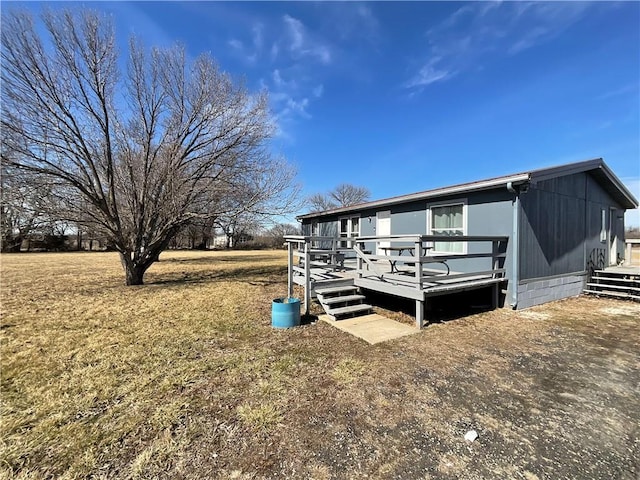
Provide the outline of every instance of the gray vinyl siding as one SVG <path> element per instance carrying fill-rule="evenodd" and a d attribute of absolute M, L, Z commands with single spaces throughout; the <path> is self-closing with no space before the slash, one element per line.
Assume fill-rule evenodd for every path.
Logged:
<path fill-rule="evenodd" d="M 520 263 L 519 274 L 520 280 L 539 278 L 584 271 L 589 256 L 594 249 L 607 247 L 606 243 L 600 243 L 601 211 L 603 207 L 607 212 L 607 223 L 609 216 L 609 207 L 618 205 L 588 173 L 579 173 L 532 184 L 528 192 L 521 195 L 520 234 Z"/>
<path fill-rule="evenodd" d="M 427 206 L 434 203 L 466 201 L 467 205 L 467 235 L 512 236 L 512 195 L 504 189 L 470 193 L 466 196 L 458 195 L 438 198 L 427 201 L 423 200 L 410 202 L 377 209 L 369 209 L 351 213 L 350 215 L 360 215 L 360 236 L 376 235 L 376 212 L 381 211 L 391 210 L 391 235 L 398 235 L 427 234 Z M 448 263 L 452 271 L 467 272 L 492 269 L 491 262 L 489 258 L 449 260 Z M 338 220 L 342 215 L 323 218 L 320 224 L 321 235 L 329 231 L 329 225 L 337 232 Z M 474 253 L 491 251 L 490 243 L 482 244 L 470 242 L 468 246 L 467 253 Z M 509 275 L 511 263 L 510 259 L 512 246 L 508 244 L 506 267 Z M 304 219 L 303 230 L 305 234 L 310 234 L 310 219 Z M 370 251 L 374 251 L 374 243 L 366 243 L 365 248 Z"/>
<path fill-rule="evenodd" d="M 376 210 L 367 210 L 362 212 L 361 211 L 360 226 L 361 236 L 376 236 Z M 374 246 L 372 242 L 367 242 L 365 245 L 365 250 L 373 251 Z"/>
<path fill-rule="evenodd" d="M 317 223 L 319 223 L 318 236 L 329 237 L 338 237 L 338 221 L 330 219 L 323 219 Z M 302 225 L 302 231 L 303 235 L 311 236 L 313 232 L 312 231 L 312 221 L 308 220 L 310 221 L 305 221 Z M 331 248 L 332 242 L 330 241 L 322 241 L 317 244 L 317 247 L 322 248 Z"/>

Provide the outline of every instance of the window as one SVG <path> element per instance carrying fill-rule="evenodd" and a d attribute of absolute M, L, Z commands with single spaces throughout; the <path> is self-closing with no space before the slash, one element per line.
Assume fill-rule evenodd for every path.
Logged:
<path fill-rule="evenodd" d="M 344 217 L 339 220 L 339 234 L 340 238 L 354 238 L 360 236 L 360 218 L 356 216 L 354 217 Z M 342 240 L 338 243 L 340 248 L 351 248 L 355 242 L 349 240 Z"/>
<path fill-rule="evenodd" d="M 432 205 L 429 209 L 429 234 L 441 236 L 462 236 L 466 234 L 466 202 L 441 205 Z M 434 242 L 433 248 L 433 252 L 440 253 L 466 253 L 466 242 L 440 242 Z"/>
<path fill-rule="evenodd" d="M 605 209 L 601 209 L 601 226 L 600 239 L 601 243 L 606 243 L 607 239 L 607 232 L 606 215 L 606 211 Z"/>

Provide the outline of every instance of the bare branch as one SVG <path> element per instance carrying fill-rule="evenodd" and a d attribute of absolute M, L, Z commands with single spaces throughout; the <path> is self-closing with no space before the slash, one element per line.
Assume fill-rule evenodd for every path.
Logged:
<path fill-rule="evenodd" d="M 268 142 L 274 130 L 266 95 L 249 93 L 245 87 L 220 70 L 211 56 L 203 55 L 189 63 L 182 47 L 147 50 L 133 38 L 129 46 L 127 71 L 120 74 L 114 31 L 109 17 L 88 11 L 48 11 L 41 18 L 49 39 L 43 42 L 29 13 L 2 12 L 2 83 L 1 87 L 2 159 L 6 164 L 45 179 L 53 186 L 49 194 L 58 206 L 58 217 L 100 229 L 120 253 L 129 283 L 141 283 L 144 273 L 177 232 L 193 220 L 243 215 L 266 216 L 291 212 L 298 194 L 294 172 L 283 159 L 271 156 Z"/>
<path fill-rule="evenodd" d="M 370 198 L 370 191 L 364 187 L 360 187 L 349 184 L 341 184 L 326 194 L 316 193 L 307 198 L 307 202 L 310 206 L 312 212 L 316 212 L 328 210 L 335 208 L 354 205 L 365 202 Z"/>

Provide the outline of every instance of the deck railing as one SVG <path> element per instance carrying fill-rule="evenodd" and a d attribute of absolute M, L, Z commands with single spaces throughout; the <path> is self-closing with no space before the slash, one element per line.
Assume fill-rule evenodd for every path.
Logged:
<path fill-rule="evenodd" d="M 382 281 L 390 281 L 414 286 L 418 289 L 423 289 L 424 285 L 446 279 L 459 281 L 481 276 L 492 278 L 503 278 L 505 274 L 504 261 L 505 263 L 508 237 L 500 236 L 450 236 L 428 235 L 392 235 L 390 236 L 370 236 L 357 238 L 354 250 L 357 254 L 357 278 L 376 278 Z M 482 259 L 487 258 L 480 268 L 462 272 L 452 271 L 449 262 L 467 259 Z M 444 252 L 434 252 L 434 246 L 440 242 L 466 242 L 468 253 Z M 389 266 L 384 264 L 389 261 Z M 471 248 L 472 244 L 477 246 Z"/>
<path fill-rule="evenodd" d="M 369 283 L 375 282 L 376 289 L 418 300 L 422 310 L 422 302 L 428 288 L 433 295 L 440 289 L 444 291 L 461 282 L 483 282 L 499 281 L 506 276 L 505 264 L 508 236 L 449 236 L 427 235 L 392 235 L 386 236 L 345 237 L 321 236 L 286 236 L 285 240 L 288 245 L 288 293 L 292 296 L 294 283 L 304 283 L 305 308 L 308 314 L 311 299 L 312 281 L 311 269 L 321 268 L 328 270 L 343 267 L 346 252 L 356 252 L 356 278 Z M 464 242 L 466 253 L 447 253 L 435 252 L 433 247 L 441 242 Z M 481 259 L 471 267 L 460 260 Z M 416 315 L 422 325 L 422 313 Z"/>
<path fill-rule="evenodd" d="M 625 259 L 624 264 L 628 266 L 640 266 L 640 239 L 625 239 Z"/>
<path fill-rule="evenodd" d="M 343 262 L 345 253 L 354 249 L 341 246 L 343 242 L 354 240 L 350 238 L 329 236 L 315 236 L 291 235 L 283 237 L 288 246 L 288 295 L 293 296 L 294 275 L 302 276 L 304 280 L 304 302 L 306 314 L 308 313 L 311 299 L 311 266 L 321 266 L 327 269 L 334 269 Z"/>

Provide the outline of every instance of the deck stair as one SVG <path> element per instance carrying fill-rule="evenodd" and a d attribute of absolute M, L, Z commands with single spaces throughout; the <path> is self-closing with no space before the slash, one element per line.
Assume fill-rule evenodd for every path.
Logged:
<path fill-rule="evenodd" d="M 640 302 L 640 274 L 624 272 L 617 272 L 609 270 L 595 270 L 583 293 L 593 295 L 625 299 Z"/>
<path fill-rule="evenodd" d="M 370 314 L 372 310 L 372 306 L 368 304 L 364 303 L 365 296 L 358 293 L 357 287 L 353 286 L 338 286 L 338 287 L 319 289 L 315 291 L 318 300 L 327 314 L 335 320 Z"/>

